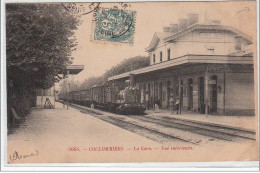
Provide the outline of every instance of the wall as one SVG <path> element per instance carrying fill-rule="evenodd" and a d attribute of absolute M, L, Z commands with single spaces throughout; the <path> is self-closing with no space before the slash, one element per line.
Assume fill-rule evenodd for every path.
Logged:
<path fill-rule="evenodd" d="M 228 113 L 233 114 L 241 112 L 241 113 L 246 114 L 251 114 L 253 113 L 255 108 L 254 97 L 254 77 L 253 73 L 227 73 L 226 76 L 226 109 Z"/>
<path fill-rule="evenodd" d="M 163 44 L 160 40 L 160 43 L 159 43 L 154 51 L 150 52 L 150 65 L 153 65 L 153 56 L 155 53 L 156 59 L 155 64 L 160 63 L 160 53 L 161 51 L 163 55 L 162 62 L 167 61 L 168 61 L 167 50 L 168 49 L 170 49 L 170 55 L 171 59 L 172 59 L 189 54 L 208 55 L 227 55 L 236 51 L 235 48 L 235 37 L 234 39 L 235 34 L 227 31 L 220 31 L 216 32 L 208 31 L 196 30 L 192 32 L 175 40 L 173 43 L 169 43 Z M 245 48 L 246 42 L 242 40 L 241 49 Z"/>
<path fill-rule="evenodd" d="M 56 97 L 55 91 L 55 87 L 52 87 L 48 89 L 36 89 L 36 96 L 37 94 L 36 101 L 36 107 L 39 108 L 43 108 L 46 100 L 46 98 L 50 98 L 49 99 L 53 107 L 54 106 L 55 108 L 55 95 Z M 43 99 L 41 102 L 42 97 Z"/>
<path fill-rule="evenodd" d="M 199 85 L 198 78 L 200 77 L 204 77 L 204 74 L 195 74 L 197 75 L 182 76 L 181 79 L 183 82 L 183 109 L 187 110 L 188 106 L 188 79 L 190 79 L 190 77 L 193 81 L 193 110 L 198 110 L 199 106 L 198 99 L 199 99 L 198 92 L 198 83 Z"/>
<path fill-rule="evenodd" d="M 36 101 L 36 107 L 39 108 L 44 108 L 44 103 L 45 105 L 46 98 L 50 98 L 49 99 L 53 107 L 55 108 L 55 97 L 53 96 L 42 96 L 44 97 L 41 96 L 37 96 Z"/>
<path fill-rule="evenodd" d="M 181 76 L 181 80 L 183 81 L 183 109 L 187 111 L 188 105 L 188 79 L 192 78 L 193 82 L 193 111 L 198 111 L 199 106 L 200 108 L 199 101 L 199 78 L 202 77 L 204 78 L 204 99 L 206 95 L 205 86 L 205 73 L 198 73 L 200 74 L 195 74 L 191 75 Z M 216 75 L 217 77 L 217 86 L 218 90 L 217 95 L 217 108 L 219 113 L 222 114 L 224 113 L 223 108 L 224 110 L 224 73 L 209 73 L 209 80 L 211 76 Z M 166 98 L 167 96 L 167 85 L 166 81 L 170 81 L 171 83 L 170 87 L 173 89 L 174 98 L 176 98 L 176 89 L 178 92 L 178 84 L 179 86 L 178 80 L 176 77 L 172 76 L 164 79 L 153 80 L 147 81 L 152 83 L 156 81 L 159 83 L 159 82 L 163 82 L 163 92 L 165 92 Z M 162 108 L 167 108 L 167 98 L 162 102 Z M 210 84 L 208 88 L 209 98 L 210 96 L 211 85 Z M 209 106 L 211 106 L 210 103 Z"/>
<path fill-rule="evenodd" d="M 225 73 L 226 82 L 224 85 L 224 73 L 209 73 L 209 80 L 212 75 L 217 75 L 217 110 L 219 114 L 224 114 L 225 108 L 227 111 L 227 115 L 234 114 L 239 115 L 239 111 L 242 111 L 243 113 L 249 109 L 251 113 L 254 108 L 254 88 L 253 73 Z M 189 86 L 188 85 L 187 80 L 192 77 L 193 81 L 193 91 L 198 91 L 198 85 L 199 83 L 198 78 L 203 76 L 205 81 L 205 74 L 200 74 L 202 75 L 184 76 L 181 78 L 185 87 Z M 198 102 L 199 96 L 195 92 L 193 95 L 193 107 L 196 111 L 199 107 Z M 187 92 L 183 99 L 183 106 L 186 110 L 188 106 L 188 97 Z M 208 89 L 209 99 L 210 97 L 210 92 L 213 88 L 209 84 Z M 206 97 L 206 90 L 204 90 L 204 97 Z M 210 102 L 208 107 L 211 107 Z"/>
<path fill-rule="evenodd" d="M 55 94 L 55 88 L 53 87 L 46 89 L 36 89 L 36 95 L 39 96 L 43 96 L 41 95 L 46 96 L 54 96 Z"/>
<path fill-rule="evenodd" d="M 208 74 L 209 81 L 213 75 L 217 76 L 216 86 L 217 98 L 217 114 L 236 115 L 252 115 L 254 112 L 254 86 L 253 73 L 238 73 L 236 68 L 228 70 L 233 72 L 227 72 L 225 73 L 221 71 L 217 72 L 213 72 L 210 70 Z M 163 84 L 162 90 L 165 94 L 166 98 L 162 102 L 162 108 L 164 109 L 168 108 L 167 97 L 168 93 L 167 88 L 167 81 L 170 81 L 170 86 L 173 90 L 174 98 L 178 97 L 177 96 L 176 91 L 178 92 L 178 76 L 174 75 L 174 73 L 170 71 L 157 73 L 159 75 L 149 74 L 140 76 L 136 78 L 137 84 L 145 84 L 157 82 L 162 82 Z M 188 103 L 188 93 L 186 88 L 188 87 L 188 79 L 191 78 L 193 79 L 193 111 L 199 111 L 200 106 L 199 103 L 199 78 L 202 77 L 204 78 L 204 100 L 206 97 L 205 72 L 200 71 L 196 71 L 196 68 L 194 67 L 195 72 L 180 76 L 183 83 L 184 92 L 183 97 L 183 109 L 187 111 Z M 209 84 L 208 89 L 208 96 L 210 100 L 212 88 L 213 84 Z M 210 101 L 209 104 L 210 111 L 212 106 Z M 151 89 L 151 96 L 153 95 L 153 91 Z"/>

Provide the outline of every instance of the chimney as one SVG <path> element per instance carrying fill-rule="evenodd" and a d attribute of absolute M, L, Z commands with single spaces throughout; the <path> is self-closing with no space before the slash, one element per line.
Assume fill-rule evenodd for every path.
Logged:
<path fill-rule="evenodd" d="M 187 24 L 187 28 L 188 27 L 197 23 L 198 23 L 199 17 L 199 15 L 197 14 L 192 14 L 194 13 L 186 15 L 188 16 Z"/>
<path fill-rule="evenodd" d="M 179 31 L 183 30 L 187 28 L 187 20 L 185 19 L 181 19 L 177 20 L 179 21 L 178 29 Z"/>
<path fill-rule="evenodd" d="M 163 27 L 163 32 L 170 33 L 171 32 L 171 28 L 169 27 Z"/>
<path fill-rule="evenodd" d="M 178 31 L 178 24 L 170 24 L 170 29 L 171 33 L 177 33 Z"/>

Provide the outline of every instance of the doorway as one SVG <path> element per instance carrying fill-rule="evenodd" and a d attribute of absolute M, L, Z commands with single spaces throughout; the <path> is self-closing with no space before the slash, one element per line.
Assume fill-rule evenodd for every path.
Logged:
<path fill-rule="evenodd" d="M 204 114 L 205 112 L 204 96 L 204 77 L 199 77 L 198 79 L 199 83 L 198 88 L 199 86 L 198 91 L 199 91 L 198 96 L 198 100 L 199 110 L 201 114 Z"/>
<path fill-rule="evenodd" d="M 171 83 L 172 82 L 168 81 L 166 82 L 167 90 L 167 96 L 166 103 L 167 103 L 166 107 L 169 108 L 169 103 L 171 91 L 170 87 Z"/>
<path fill-rule="evenodd" d="M 158 97 L 158 82 L 156 82 L 154 83 L 155 87 L 154 85 L 155 91 L 155 99 L 159 98 Z"/>
<path fill-rule="evenodd" d="M 193 79 L 191 78 L 189 79 L 188 80 L 188 110 L 193 110 Z"/>
<path fill-rule="evenodd" d="M 214 75 L 210 77 L 211 82 L 210 91 L 210 102 L 211 108 L 210 112 L 213 113 L 217 113 L 217 77 L 218 76 Z"/>
<path fill-rule="evenodd" d="M 143 84 L 142 89 L 142 102 L 140 103 L 145 103 L 146 97 L 146 86 L 147 85 Z"/>
<path fill-rule="evenodd" d="M 159 82 L 159 99 L 161 106 L 162 104 L 162 82 Z"/>
<path fill-rule="evenodd" d="M 180 105 L 180 113 L 183 108 L 183 92 L 184 94 L 183 80 L 180 80 L 180 87 L 178 82 L 176 85 L 176 89 L 175 87 L 176 91 L 175 93 L 176 99 L 179 99 Z"/>
<path fill-rule="evenodd" d="M 151 85 L 152 84 L 148 83 L 147 90 L 147 108 L 150 109 L 151 107 Z"/>

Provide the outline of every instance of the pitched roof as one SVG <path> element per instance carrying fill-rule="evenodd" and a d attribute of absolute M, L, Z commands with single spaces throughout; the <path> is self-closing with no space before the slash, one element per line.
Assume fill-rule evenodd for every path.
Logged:
<path fill-rule="evenodd" d="M 251 37 L 235 28 L 231 26 L 228 26 L 216 24 L 195 24 L 187 28 L 176 33 L 168 33 L 156 32 L 153 38 L 151 43 L 147 49 L 146 47 L 146 51 L 150 51 L 155 48 L 158 42 L 158 39 L 160 39 L 164 41 L 165 42 L 170 42 L 191 32 L 195 30 L 217 30 L 228 31 L 232 32 L 237 35 L 239 35 L 249 43 L 252 43 L 252 37 Z"/>
<path fill-rule="evenodd" d="M 172 35 L 172 33 L 160 32 L 156 32 L 154 35 L 152 40 L 148 48 L 147 49 L 147 50 L 151 50 L 152 48 L 156 47 L 156 46 L 160 40 L 164 41 L 163 40 L 171 35 Z"/>
<path fill-rule="evenodd" d="M 252 37 L 251 37 L 235 28 L 231 26 L 219 25 L 201 24 L 196 24 L 191 26 L 186 29 L 176 33 L 164 39 L 165 42 L 171 41 L 195 30 L 220 30 L 229 31 L 241 36 L 247 41 L 250 43 L 252 43 Z"/>

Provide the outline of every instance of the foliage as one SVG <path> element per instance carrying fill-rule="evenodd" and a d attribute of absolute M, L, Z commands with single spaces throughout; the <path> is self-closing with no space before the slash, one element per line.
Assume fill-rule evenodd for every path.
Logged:
<path fill-rule="evenodd" d="M 149 66 L 149 57 L 137 56 L 135 57 L 134 57 L 126 59 L 119 64 L 110 68 L 110 69 L 105 72 L 102 76 L 96 77 L 92 77 L 87 79 L 81 84 L 80 89 L 88 89 L 92 86 L 96 84 L 103 84 L 109 77 L 113 76 L 127 72 L 145 67 Z"/>
<path fill-rule="evenodd" d="M 108 79 L 106 78 L 113 76 L 127 72 L 138 69 L 149 66 L 149 57 L 137 56 L 135 57 L 134 57 L 126 59 L 119 64 L 115 66 L 114 66 L 103 75 L 103 77 L 106 81 Z"/>
<path fill-rule="evenodd" d="M 72 91 L 79 90 L 80 88 L 80 82 L 78 80 L 76 81 L 73 80 L 69 82 L 69 90 Z"/>
<path fill-rule="evenodd" d="M 59 73 L 63 71 L 67 64 L 70 63 L 71 50 L 76 46 L 73 30 L 76 30 L 79 23 L 78 19 L 65 10 L 62 4 L 6 4 L 6 48 L 8 77 L 20 83 L 32 85 L 36 87 L 47 88 L 51 86 L 60 79 Z M 21 79 L 26 79 L 25 82 L 19 80 Z"/>
<path fill-rule="evenodd" d="M 84 90 L 82 89 L 90 89 L 90 87 L 96 84 L 103 84 L 103 80 L 104 81 L 102 77 L 103 76 L 98 76 L 100 77 L 91 77 L 86 79 L 81 83 L 80 88 L 80 89 Z"/>
<path fill-rule="evenodd" d="M 10 123 L 14 117 L 11 116 L 10 109 L 14 108 L 19 116 L 24 116 L 28 114 L 31 106 L 35 106 L 35 88 L 50 88 L 54 83 L 63 77 L 59 74 L 63 72 L 66 66 L 71 63 L 71 53 L 77 44 L 75 41 L 74 32 L 79 24 L 79 19 L 72 15 L 63 7 L 61 3 L 57 4 L 31 3 L 8 3 L 6 6 L 6 51 L 8 98 L 7 96 L 8 112 L 8 127 L 15 125 Z"/>

